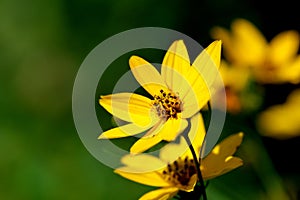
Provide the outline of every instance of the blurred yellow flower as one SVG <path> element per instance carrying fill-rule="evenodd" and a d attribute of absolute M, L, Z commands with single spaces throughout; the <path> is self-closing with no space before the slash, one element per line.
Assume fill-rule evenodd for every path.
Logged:
<path fill-rule="evenodd" d="M 220 73 L 222 77 L 225 87 L 226 97 L 227 111 L 231 113 L 239 113 L 243 108 L 243 106 L 240 98 L 241 94 L 241 93 L 245 88 L 247 85 L 249 81 L 249 75 L 250 77 L 249 71 L 247 68 L 237 67 L 230 65 L 223 59 L 221 61 Z"/>
<path fill-rule="evenodd" d="M 130 155 L 124 156 L 121 161 L 126 166 L 115 169 L 115 172 L 123 177 L 138 183 L 161 188 L 151 191 L 140 197 L 140 200 L 149 200 L 170 199 L 180 191 L 192 192 L 197 182 L 197 176 L 195 164 L 192 155 L 184 138 L 182 136 L 179 143 L 170 143 L 164 146 L 160 151 L 159 158 L 148 154 Z M 223 140 L 220 144 L 216 145 L 212 151 L 201 161 L 200 169 L 204 180 L 211 179 L 226 173 L 240 166 L 242 166 L 243 162 L 240 158 L 233 156 L 242 141 L 243 133 L 241 132 L 230 136 Z M 192 123 L 189 135 L 192 141 L 192 144 L 195 149 L 196 154 L 199 160 L 200 149 L 205 135 L 205 130 L 203 120 L 199 113 L 190 119 L 196 123 Z M 196 136 L 191 137 L 192 133 Z"/>
<path fill-rule="evenodd" d="M 221 62 L 220 70 L 219 70 L 223 80 L 225 86 L 226 98 L 227 112 L 234 114 L 238 114 L 241 112 L 251 112 L 258 109 L 261 105 L 262 101 L 262 96 L 263 92 L 262 88 L 253 81 L 253 77 L 251 76 L 251 72 L 249 68 L 242 67 L 228 63 L 225 59 L 222 59 Z"/>
<path fill-rule="evenodd" d="M 290 93 L 285 103 L 278 105 L 271 106 L 271 107 L 264 111 L 258 116 L 257 121 L 257 125 L 258 129 L 262 135 L 278 139 L 286 139 L 298 136 L 300 136 L 300 88 Z"/>
<path fill-rule="evenodd" d="M 223 28 L 216 26 L 210 31 L 213 38 L 222 40 L 224 44 L 224 55 L 228 62 L 234 65 L 246 68 L 250 68 L 256 80 L 261 83 L 282 83 L 286 82 L 295 83 L 300 83 L 300 56 L 298 55 L 299 43 L 300 41 L 298 32 L 293 30 L 284 31 L 275 36 L 269 43 L 262 33 L 249 21 L 240 18 L 233 21 L 231 25 L 231 32 Z"/>
<path fill-rule="evenodd" d="M 250 71 L 245 68 L 239 67 L 234 66 L 229 64 L 227 61 L 223 60 L 221 62 L 220 73 L 225 84 L 233 90 L 237 92 L 239 92 L 243 90 L 246 86 L 249 80 L 250 76 Z"/>
<path fill-rule="evenodd" d="M 212 67 L 217 71 L 220 64 L 221 41 L 217 40 L 211 43 L 207 48 L 202 51 L 191 65 L 187 49 L 183 41 L 179 39 L 171 45 L 164 57 L 161 68 L 161 73 L 158 72 L 154 66 L 142 58 L 136 56 L 132 56 L 129 61 L 130 68 L 136 79 L 140 84 L 152 97 L 151 99 L 141 95 L 133 93 L 120 93 L 102 96 L 98 102 L 109 112 L 116 117 L 129 123 L 125 125 L 114 128 L 104 132 L 99 136 L 99 139 L 108 139 L 125 137 L 135 135 L 147 131 L 145 135 L 134 143 L 130 150 L 133 153 L 140 153 L 152 147 L 162 141 L 173 141 L 187 126 L 187 119 L 199 112 L 207 103 L 210 98 L 210 94 L 209 87 L 214 80 L 215 74 L 210 73 Z M 204 68 L 211 76 L 203 78 L 200 73 Z"/>

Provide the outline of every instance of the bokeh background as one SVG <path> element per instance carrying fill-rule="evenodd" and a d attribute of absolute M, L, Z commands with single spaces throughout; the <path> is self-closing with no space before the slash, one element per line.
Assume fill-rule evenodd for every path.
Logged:
<path fill-rule="evenodd" d="M 274 1 L 243 0 L 165 1 L 154 0 L 150 1 L 109 0 L 29 0 L 25 1 L 9 0 L 0 0 L 0 160 L 0 200 L 33 200 L 88 199 L 92 200 L 115 199 L 133 200 L 153 188 L 126 180 L 113 173 L 112 169 L 99 162 L 86 150 L 77 133 L 72 119 L 72 89 L 74 80 L 81 63 L 92 49 L 107 38 L 122 31 L 138 27 L 151 26 L 170 28 L 181 32 L 193 38 L 205 47 L 211 42 L 210 29 L 215 26 L 229 27 L 232 20 L 238 17 L 247 19 L 255 23 L 269 40 L 281 31 L 293 29 L 300 31 L 300 18 L 296 0 Z M 286 193 L 290 199 L 299 199 L 300 178 L 299 151 L 299 137 L 284 141 L 262 137 L 258 147 L 250 145 L 253 151 L 243 147 L 240 148 L 240 155 L 245 161 L 245 166 L 225 175 L 210 181 L 208 192 L 209 199 L 275 199 L 282 193 Z M 228 116 L 225 127 L 224 135 L 242 131 L 250 133 L 256 131 L 250 116 L 242 117 Z M 267 90 L 268 94 L 263 106 L 283 102 L 287 94 L 292 89 L 290 85 L 272 86 Z M 263 195 L 273 193 L 267 197 Z"/>

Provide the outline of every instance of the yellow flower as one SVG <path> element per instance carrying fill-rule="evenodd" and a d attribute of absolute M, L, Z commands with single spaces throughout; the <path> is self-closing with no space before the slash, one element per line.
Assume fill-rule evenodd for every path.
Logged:
<path fill-rule="evenodd" d="M 272 106 L 260 114 L 257 119 L 257 125 L 259 130 L 261 134 L 268 137 L 272 137 L 278 139 L 286 139 L 295 137 L 300 135 L 300 106 L 299 108 L 300 102 L 300 89 L 294 91 L 288 96 L 287 100 L 284 104 L 276 105 Z"/>
<path fill-rule="evenodd" d="M 225 86 L 227 111 L 231 113 L 240 113 L 244 106 L 241 100 L 241 94 L 243 90 L 245 90 L 246 87 L 250 80 L 249 81 L 250 76 L 249 71 L 248 69 L 231 65 L 223 59 L 221 62 L 220 73 L 222 77 Z"/>
<path fill-rule="evenodd" d="M 220 73 L 222 77 L 225 87 L 229 87 L 236 92 L 241 92 L 245 88 L 249 81 L 250 75 L 248 70 L 244 68 L 235 66 L 228 63 L 227 61 L 223 60 L 221 62 Z"/>
<path fill-rule="evenodd" d="M 223 41 L 224 45 L 224 55 L 229 62 L 235 65 L 245 67 L 250 67 L 256 80 L 261 83 L 281 83 L 285 82 L 298 83 L 300 82 L 300 56 L 297 55 L 299 47 L 299 32 L 292 30 L 284 31 L 275 36 L 269 43 L 262 33 L 251 22 L 244 19 L 236 19 L 231 25 L 231 32 L 221 27 L 214 27 L 211 32 L 212 37 Z"/>
<path fill-rule="evenodd" d="M 197 181 L 196 169 L 192 155 L 184 138 L 180 137 L 180 143 L 170 143 L 161 148 L 159 158 L 148 154 L 130 155 L 124 156 L 121 161 L 126 166 L 115 169 L 115 172 L 123 177 L 138 183 L 161 188 L 149 192 L 142 196 L 139 200 L 147 200 L 170 199 L 180 191 L 192 192 Z M 242 141 L 243 133 L 238 133 L 225 138 L 220 144 L 216 145 L 212 151 L 202 160 L 200 169 L 204 180 L 211 179 L 226 173 L 242 165 L 243 161 L 239 158 L 233 156 Z M 202 117 L 199 113 L 190 120 L 198 123 L 192 123 L 189 135 L 192 140 L 192 144 L 199 159 L 200 150 L 205 134 L 205 130 Z M 193 137 L 191 137 L 192 134 L 197 134 Z"/>
<path fill-rule="evenodd" d="M 262 101 L 262 97 L 263 91 L 260 85 L 255 84 L 249 68 L 238 66 L 227 62 L 226 60 L 222 59 L 221 62 L 220 73 L 222 77 L 224 83 L 226 95 L 226 99 L 227 111 L 233 114 L 237 114 L 241 112 L 251 112 L 260 108 Z"/>
<path fill-rule="evenodd" d="M 98 102 L 109 112 L 116 117 L 129 123 L 125 125 L 114 128 L 104 132 L 99 136 L 99 139 L 109 139 L 125 137 L 135 135 L 147 131 L 145 135 L 134 143 L 130 150 L 133 153 L 140 153 L 152 147 L 162 141 L 172 141 L 186 128 L 188 123 L 186 119 L 191 117 L 207 104 L 211 94 L 209 88 L 212 84 L 220 63 L 221 41 L 216 40 L 210 44 L 207 48 L 202 51 L 191 65 L 188 53 L 183 41 L 179 39 L 171 45 L 164 57 L 161 68 L 161 73 L 158 72 L 154 66 L 142 58 L 136 56 L 132 56 L 129 61 L 130 68 L 134 76 L 139 83 L 153 98 L 149 98 L 135 93 L 120 93 L 102 96 Z M 204 71 L 209 76 L 204 79 L 200 73 Z"/>

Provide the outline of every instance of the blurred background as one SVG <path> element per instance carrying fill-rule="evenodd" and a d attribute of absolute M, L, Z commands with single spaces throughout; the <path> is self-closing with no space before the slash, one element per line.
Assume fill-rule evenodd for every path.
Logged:
<path fill-rule="evenodd" d="M 280 32 L 291 29 L 300 31 L 300 17 L 295 0 L 276 1 L 240 0 L 169 1 L 89 0 L 29 0 L 25 1 L 9 0 L 0 0 L 0 114 L 0 200 L 23 200 L 98 199 L 119 199 L 130 200 L 135 199 L 153 188 L 135 183 L 119 177 L 108 167 L 99 162 L 86 150 L 77 133 L 72 119 L 72 87 L 78 69 L 85 58 L 93 48 L 110 36 L 129 29 L 147 26 L 164 27 L 179 31 L 193 38 L 205 47 L 213 40 L 210 35 L 210 29 L 215 26 L 229 27 L 234 18 L 244 18 L 253 22 L 269 40 Z M 208 193 L 209 199 L 276 199 L 276 194 L 284 194 L 291 199 L 299 199 L 300 184 L 299 145 L 299 137 L 283 140 L 262 137 L 258 139 L 259 143 L 257 147 L 250 142 L 240 148 L 239 154 L 245 162 L 245 166 L 209 182 Z M 252 133 L 257 136 L 252 115 L 242 116 L 233 116 L 229 114 L 225 126 L 224 135 L 242 131 Z M 284 85 L 276 86 L 268 85 L 264 107 L 284 102 L 288 93 L 299 85 Z"/>

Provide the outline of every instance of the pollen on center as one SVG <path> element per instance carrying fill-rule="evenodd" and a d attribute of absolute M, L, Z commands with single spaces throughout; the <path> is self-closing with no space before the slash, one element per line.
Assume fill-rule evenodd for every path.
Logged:
<path fill-rule="evenodd" d="M 179 100 L 179 96 L 174 93 L 170 91 L 165 92 L 162 88 L 159 95 L 156 95 L 154 96 L 153 105 L 156 111 L 157 115 L 161 118 L 165 118 L 166 120 L 170 118 L 178 119 L 177 118 L 179 117 L 176 115 L 182 111 L 182 103 L 180 99 Z"/>

